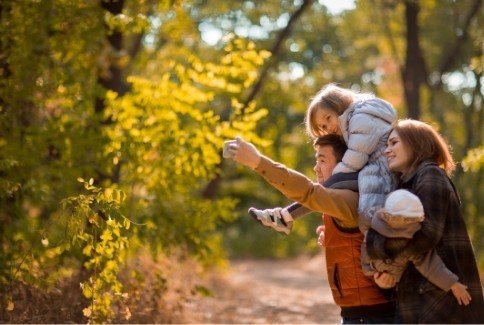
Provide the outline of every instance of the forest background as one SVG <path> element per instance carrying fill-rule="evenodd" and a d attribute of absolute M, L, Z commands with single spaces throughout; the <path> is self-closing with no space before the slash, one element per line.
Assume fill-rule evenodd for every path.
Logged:
<path fill-rule="evenodd" d="M 182 262 L 195 261 L 193 272 L 226 264 L 229 257 L 263 257 L 280 258 L 316 252 L 315 227 L 321 221 L 317 215 L 299 220 L 289 237 L 264 229 L 247 217 L 246 208 L 283 206 L 290 203 L 251 172 L 221 158 L 222 142 L 239 134 L 257 145 L 263 153 L 313 178 L 313 149 L 303 127 L 304 112 L 310 99 L 322 86 L 334 82 L 357 91 L 370 91 L 394 104 L 401 118 L 410 117 L 435 124 L 452 145 L 454 156 L 460 163 L 453 178 L 462 198 L 462 208 L 482 270 L 484 266 L 483 170 L 484 162 L 483 131 L 483 12 L 481 0 L 390 0 L 340 1 L 312 0 L 222 1 L 138 0 L 97 1 L 85 0 L 5 0 L 0 3 L 0 283 L 2 321 L 67 322 L 118 322 L 136 320 L 136 306 L 142 304 L 152 306 L 148 322 L 170 321 L 162 315 L 168 303 L 164 298 L 172 278 L 167 270 Z M 56 294 L 76 302 L 69 311 L 59 310 L 45 319 L 40 308 Z M 189 292 L 209 295 L 206 287 L 194 285 Z M 38 305 L 35 311 L 20 308 L 24 304 Z"/>

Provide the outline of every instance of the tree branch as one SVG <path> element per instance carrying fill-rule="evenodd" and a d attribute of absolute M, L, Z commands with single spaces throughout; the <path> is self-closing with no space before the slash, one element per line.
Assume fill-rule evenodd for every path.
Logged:
<path fill-rule="evenodd" d="M 483 0 L 475 0 L 471 8 L 466 17 L 464 24 L 461 29 L 462 29 L 462 34 L 458 35 L 455 43 L 453 48 L 449 52 L 443 52 L 449 54 L 443 58 L 442 62 L 438 71 L 441 77 L 444 73 L 448 72 L 456 60 L 464 42 L 468 39 L 470 26 L 474 19 L 479 13 Z M 442 85 L 442 78 L 439 78 L 438 83 L 433 87 L 438 88 Z"/>
<path fill-rule="evenodd" d="M 241 111 L 242 116 L 250 103 L 255 98 L 262 88 L 270 69 L 275 63 L 283 43 L 289 36 L 295 23 L 307 8 L 312 4 L 313 0 L 304 0 L 303 4 L 291 16 L 286 26 L 278 35 L 275 42 L 270 51 L 272 55 L 269 61 L 263 66 L 258 79 L 243 103 Z M 222 158 L 218 166 L 219 171 L 211 181 L 210 181 L 202 192 L 202 197 L 208 199 L 213 199 L 215 196 L 221 181 L 221 171 L 224 165 L 224 159 Z"/>
<path fill-rule="evenodd" d="M 295 23 L 300 17 L 307 8 L 312 4 L 312 0 L 304 0 L 303 4 L 293 13 L 288 22 L 285 28 L 281 31 L 277 37 L 276 41 L 270 51 L 272 55 L 269 61 L 263 66 L 258 79 L 252 88 L 250 92 L 243 103 L 242 114 L 251 101 L 255 98 L 262 88 L 267 76 L 268 72 L 273 65 L 277 62 L 276 58 L 277 58 L 280 52 L 281 47 L 283 43 L 288 37 L 291 33 L 293 27 Z"/>
<path fill-rule="evenodd" d="M 399 67 L 400 73 L 403 75 L 404 68 L 403 67 L 402 59 L 399 57 L 397 48 L 394 39 L 393 35 L 390 28 L 390 25 L 387 18 L 388 14 L 384 12 L 385 8 L 381 4 L 381 2 L 375 0 L 371 0 L 372 7 L 375 8 L 377 19 L 379 20 L 381 27 L 383 33 L 387 39 L 390 47 L 391 54 L 394 59 Z"/>

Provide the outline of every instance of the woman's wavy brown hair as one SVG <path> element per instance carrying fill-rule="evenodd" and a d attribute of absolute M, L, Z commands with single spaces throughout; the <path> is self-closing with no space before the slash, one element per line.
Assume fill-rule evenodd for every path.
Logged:
<path fill-rule="evenodd" d="M 409 119 L 403 119 L 395 122 L 393 128 L 398 134 L 402 142 L 411 152 L 410 156 L 411 160 L 410 170 L 415 171 L 419 164 L 426 160 L 432 160 L 450 176 L 453 172 L 456 166 L 451 153 L 451 148 L 442 136 L 437 131 L 433 126 L 421 121 Z"/>

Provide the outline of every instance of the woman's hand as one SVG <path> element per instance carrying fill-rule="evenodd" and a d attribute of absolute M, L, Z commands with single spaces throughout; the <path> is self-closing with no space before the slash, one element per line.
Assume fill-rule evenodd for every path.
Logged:
<path fill-rule="evenodd" d="M 252 143 L 247 142 L 240 137 L 236 137 L 236 139 L 232 141 L 227 142 L 226 145 L 227 146 L 224 150 L 224 156 L 231 158 L 235 161 L 241 164 L 249 167 L 255 169 L 259 164 L 262 156 L 257 149 Z"/>
<path fill-rule="evenodd" d="M 321 225 L 317 227 L 316 232 L 318 235 L 318 245 L 321 247 L 325 247 L 325 225 Z"/>
<path fill-rule="evenodd" d="M 374 274 L 374 280 L 377 285 L 381 288 L 386 289 L 394 287 L 396 285 L 396 281 L 394 277 L 388 273 L 386 272 L 378 272 Z"/>

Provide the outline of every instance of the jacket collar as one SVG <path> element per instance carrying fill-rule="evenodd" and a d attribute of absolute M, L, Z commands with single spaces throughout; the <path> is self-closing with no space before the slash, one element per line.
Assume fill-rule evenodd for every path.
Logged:
<path fill-rule="evenodd" d="M 349 138 L 349 134 L 348 130 L 349 126 L 349 120 L 353 114 L 355 107 L 354 108 L 355 103 L 352 103 L 338 118 L 341 131 L 345 142 L 348 143 Z"/>
<path fill-rule="evenodd" d="M 438 167 L 438 166 L 434 161 L 430 160 L 424 160 L 417 168 L 416 170 L 407 177 L 406 178 L 401 180 L 400 187 L 406 188 L 410 188 L 414 181 L 416 175 L 420 173 L 421 170 L 428 166 L 432 165 Z M 460 196 L 454 184 L 448 175 L 444 172 L 443 172 L 447 178 L 452 187 L 453 190 L 457 198 L 459 204 L 460 206 L 461 202 Z"/>
<path fill-rule="evenodd" d="M 413 172 L 406 177 L 401 179 L 402 184 L 405 184 L 413 182 L 413 180 L 418 173 L 424 168 L 427 166 L 432 165 L 437 166 L 437 165 L 434 161 L 430 160 L 424 160 Z"/>

